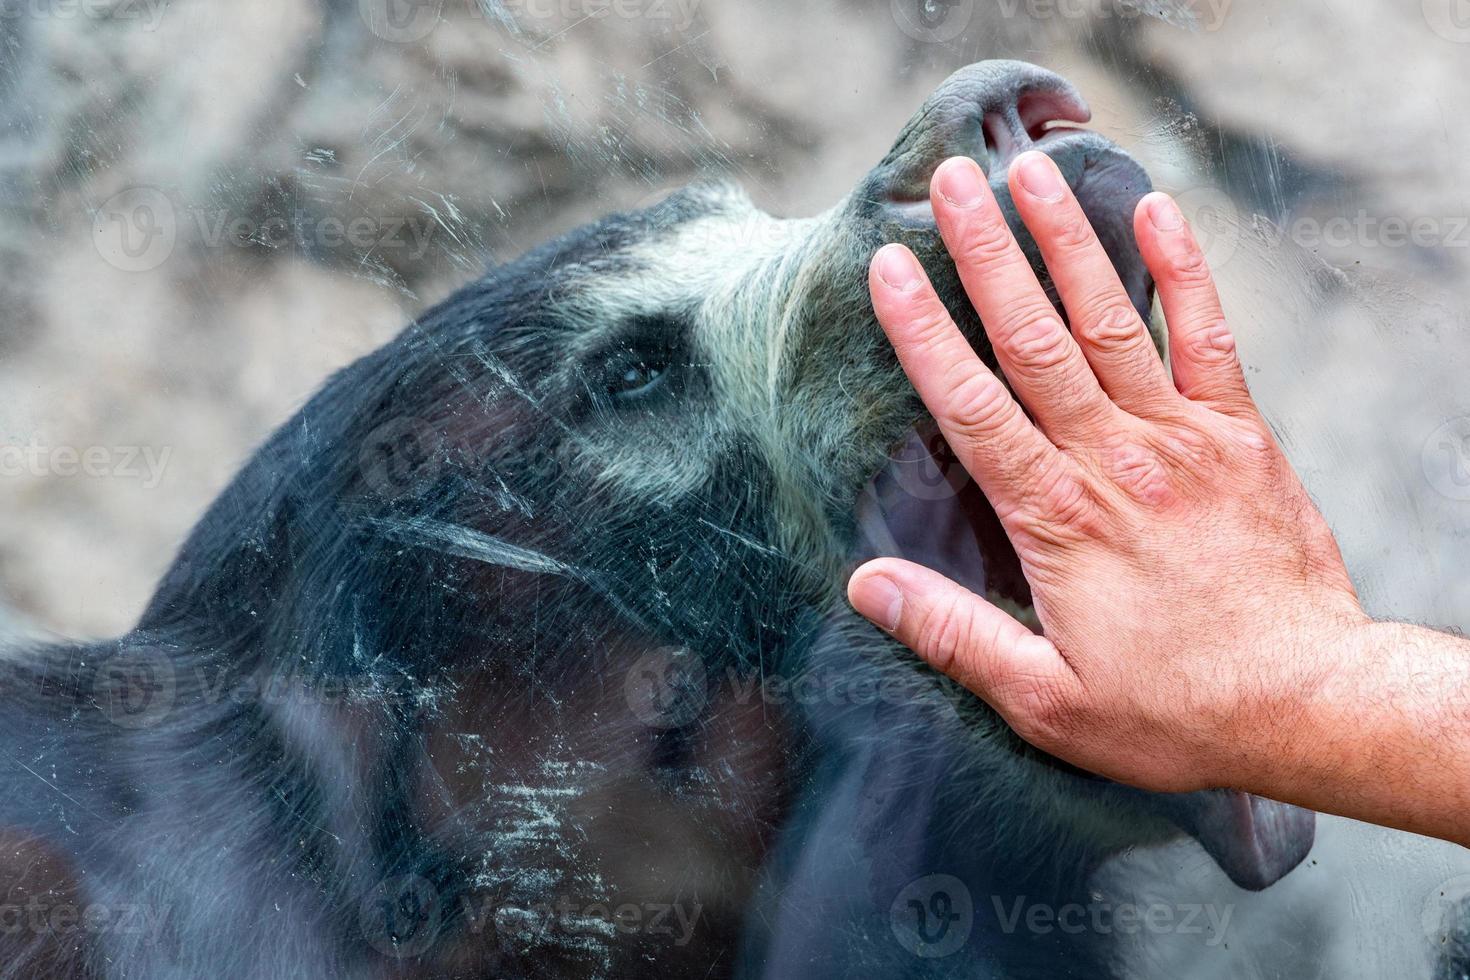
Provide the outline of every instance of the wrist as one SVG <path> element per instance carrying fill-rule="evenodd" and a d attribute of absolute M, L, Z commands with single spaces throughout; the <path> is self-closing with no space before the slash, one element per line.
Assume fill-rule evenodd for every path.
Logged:
<path fill-rule="evenodd" d="M 1346 601 L 1275 602 L 1276 608 L 1294 610 L 1291 620 L 1274 622 L 1267 638 L 1249 661 L 1248 674 L 1236 680 L 1242 690 L 1255 694 L 1246 701 L 1253 707 L 1237 716 L 1230 771 L 1232 787 L 1288 802 L 1297 802 L 1303 787 L 1323 785 L 1357 763 L 1361 755 L 1354 745 L 1354 716 L 1362 716 L 1363 698 L 1372 686 L 1372 658 L 1367 652 L 1377 644 L 1371 633 L 1377 625 L 1350 598 Z"/>
<path fill-rule="evenodd" d="M 1303 685 L 1294 722 L 1277 735 L 1277 748 L 1258 772 L 1258 793 L 1324 811 L 1442 836 L 1445 815 L 1470 812 L 1470 708 L 1470 646 L 1422 627 L 1363 619 L 1337 618 L 1302 637 L 1316 648 L 1316 681 Z"/>

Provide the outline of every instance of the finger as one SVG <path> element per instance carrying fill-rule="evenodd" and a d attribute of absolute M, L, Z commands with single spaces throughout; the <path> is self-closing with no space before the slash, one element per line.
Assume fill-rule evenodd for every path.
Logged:
<path fill-rule="evenodd" d="M 1021 735 L 1044 748 L 1053 747 L 1069 705 L 1080 703 L 1081 685 L 1075 673 L 1051 643 L 987 601 L 930 569 L 900 559 L 879 559 L 861 566 L 848 582 L 849 601 L 859 613 L 917 653 L 924 660 L 985 700 Z"/>
<path fill-rule="evenodd" d="M 937 224 L 967 293 L 980 316 L 1007 379 L 1048 436 L 1060 446 L 1092 443 L 1114 410 L 1082 354 L 1050 302 L 1014 238 L 980 168 L 972 159 L 957 157 L 945 161 L 936 172 L 930 191 Z"/>
<path fill-rule="evenodd" d="M 1009 172 L 1012 197 L 1021 216 L 1037 243 L 1069 316 L 1071 331 L 1105 391 L 1124 410 L 1141 416 L 1177 398 L 1154 344 L 1093 228 L 1055 163 L 1042 152 L 1030 151 L 1019 156 Z"/>
<path fill-rule="evenodd" d="M 875 313 L 909 378 L 950 445 L 1000 513 L 1015 510 L 1039 476 L 1066 464 L 1059 453 L 1025 416 L 1001 380 L 983 364 L 951 318 L 914 255 L 902 245 L 890 244 L 877 251 L 870 267 L 869 282 Z"/>
<path fill-rule="evenodd" d="M 1256 414 L 1239 361 L 1234 338 L 1228 326 L 1212 276 L 1202 252 L 1176 203 L 1167 194 L 1153 193 L 1141 200 L 1135 215 L 1135 231 L 1143 257 L 1154 278 L 1168 325 L 1170 360 L 1177 389 L 1187 397 L 1232 414 Z"/>

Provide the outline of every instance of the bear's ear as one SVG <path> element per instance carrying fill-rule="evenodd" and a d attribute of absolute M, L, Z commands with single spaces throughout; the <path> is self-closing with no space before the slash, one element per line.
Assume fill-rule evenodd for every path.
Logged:
<path fill-rule="evenodd" d="M 119 910 L 106 909 L 106 914 L 83 893 L 74 866 L 65 853 L 37 837 L 16 828 L 0 827 L 0 963 L 4 963 L 6 975 L 44 977 L 54 980 L 82 980 L 93 975 L 86 968 L 95 955 L 92 946 L 98 931 L 116 925 Z"/>

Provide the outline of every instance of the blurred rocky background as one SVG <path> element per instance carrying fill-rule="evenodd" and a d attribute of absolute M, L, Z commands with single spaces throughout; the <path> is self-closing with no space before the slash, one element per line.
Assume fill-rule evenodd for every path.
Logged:
<path fill-rule="evenodd" d="M 1470 624 L 1470 388 L 1463 380 L 1470 363 L 1470 9 L 1463 0 L 1135 0 L 249 0 L 0 0 L 0 563 L 0 617 L 69 636 L 109 636 L 129 627 L 184 533 L 249 452 L 332 371 L 389 338 L 414 314 L 494 264 L 608 209 L 636 206 L 696 176 L 728 175 L 773 213 L 808 214 L 828 206 L 886 151 L 901 124 L 944 75 L 973 60 L 1006 56 L 1039 62 L 1072 78 L 1093 102 L 1097 126 L 1143 159 L 1162 188 L 1178 193 L 1207 239 L 1260 401 L 1336 530 L 1371 612 L 1446 626 Z M 1313 863 L 1237 915 L 1235 941 L 1209 946 L 1183 936 L 1140 952 L 1139 976 L 1381 976 L 1384 963 L 1431 971 L 1433 937 L 1420 912 L 1462 857 L 1422 841 L 1328 822 Z M 1183 846 L 1119 861 L 1116 888 L 1186 876 L 1210 902 L 1236 898 L 1199 852 Z"/>

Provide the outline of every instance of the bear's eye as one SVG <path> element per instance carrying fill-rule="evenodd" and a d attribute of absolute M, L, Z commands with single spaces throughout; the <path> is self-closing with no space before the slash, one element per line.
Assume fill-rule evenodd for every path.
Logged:
<path fill-rule="evenodd" d="M 684 329 L 679 320 L 666 316 L 648 316 L 626 325 L 616 341 L 591 358 L 585 367 L 584 382 L 592 400 L 614 408 L 636 406 L 641 410 L 650 406 L 653 400 L 664 400 L 686 380 L 689 358 L 683 346 Z"/>
<path fill-rule="evenodd" d="M 606 395 L 617 400 L 630 400 L 643 396 L 658 387 L 668 371 L 668 365 L 656 359 L 641 358 L 636 360 L 629 359 L 615 360 L 610 364 L 604 387 Z"/>

